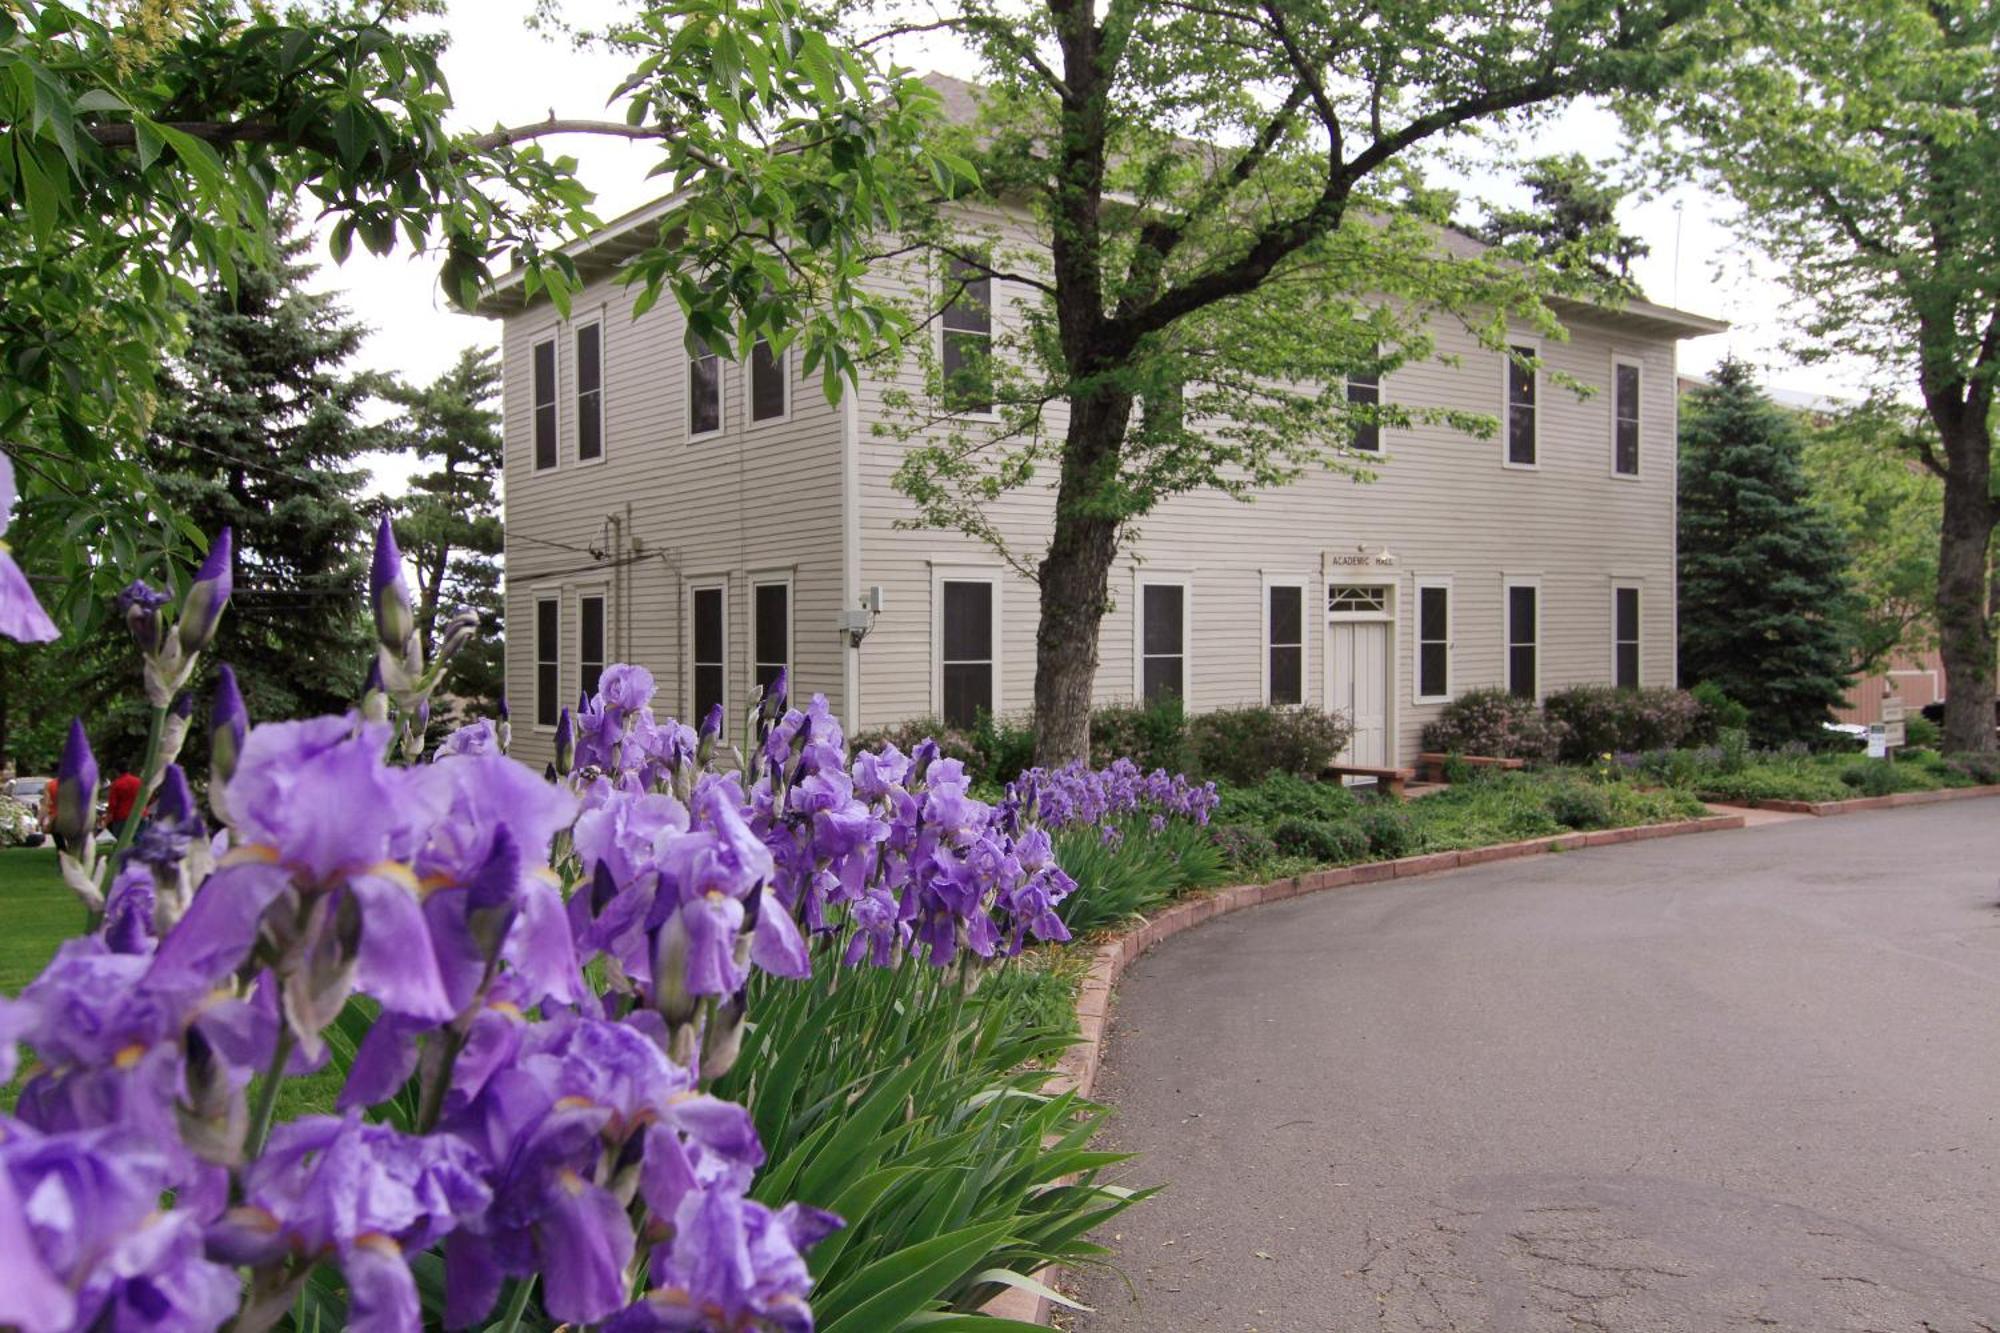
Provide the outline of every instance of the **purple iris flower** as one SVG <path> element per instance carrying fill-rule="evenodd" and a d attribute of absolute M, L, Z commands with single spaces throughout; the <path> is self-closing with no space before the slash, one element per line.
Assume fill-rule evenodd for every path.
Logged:
<path fill-rule="evenodd" d="M 770 851 L 749 828 L 740 812 L 741 792 L 730 782 L 712 781 L 699 789 L 695 798 L 701 826 L 685 835 L 663 840 L 659 848 L 661 887 L 647 924 L 662 933 L 654 967 L 654 984 L 666 992 L 682 985 L 689 996 L 733 995 L 747 981 L 746 960 L 778 976 L 809 976 L 810 964 L 802 937 L 787 912 L 757 910 L 753 919 L 748 914 L 770 880 L 774 866 Z M 748 959 L 739 962 L 735 940 L 747 924 L 751 937 Z M 682 966 L 663 970 L 660 959 L 673 955 Z"/>
<path fill-rule="evenodd" d="M 452 731 L 439 746 L 436 757 L 441 760 L 449 757 L 468 755 L 496 755 L 502 752 L 497 726 L 490 719 L 481 719 Z"/>
<path fill-rule="evenodd" d="M 406 649 L 415 630 L 415 615 L 404 578 L 402 557 L 396 542 L 390 516 L 385 513 L 379 522 L 372 558 L 370 580 L 370 601 L 379 643 L 390 652 L 400 656 Z"/>
<path fill-rule="evenodd" d="M 83 1328 L 200 1333 L 218 1328 L 236 1312 L 241 1284 L 233 1270 L 205 1257 L 198 1219 L 184 1208 L 160 1212 L 161 1191 L 171 1183 L 164 1160 L 120 1130 L 44 1135 L 22 1123 L 0 1117 L 0 1256 L 4 1256 L 5 1281 L 0 1283 L 0 1324 L 32 1333 L 60 1333 Z"/>
<path fill-rule="evenodd" d="M 113 605 L 125 621 L 140 652 L 149 657 L 159 652 L 166 640 L 167 626 L 164 608 L 172 600 L 170 594 L 153 588 L 141 580 L 135 580 L 117 594 Z"/>
<path fill-rule="evenodd" d="M 803 1254 L 842 1225 L 837 1216 L 793 1203 L 775 1212 L 732 1191 L 715 1187 L 690 1194 L 676 1216 L 674 1240 L 655 1249 L 651 1258 L 652 1290 L 641 1300 L 606 1323 L 607 1333 L 706 1333 L 710 1330 L 770 1329 L 783 1333 L 811 1333 L 814 1324 L 806 1298 L 813 1284 Z"/>
<path fill-rule="evenodd" d="M 57 770 L 57 798 L 54 816 L 54 831 L 75 849 L 94 832 L 96 820 L 96 795 L 99 783 L 99 770 L 81 721 L 73 717 Z"/>
<path fill-rule="evenodd" d="M 51 641 L 58 637 L 57 629 L 34 595 L 25 575 L 13 559 L 4 541 L 0 541 L 0 635 L 17 641 L 34 643 Z M 14 473 L 11 457 L 0 451 L 0 535 L 4 533 L 16 496 Z"/>
<path fill-rule="evenodd" d="M 602 673 L 599 684 L 598 698 L 607 711 L 614 709 L 620 714 L 636 714 L 648 705 L 655 693 L 655 682 L 650 672 L 640 666 L 621 663 L 607 667 Z"/>
<path fill-rule="evenodd" d="M 106 897 L 101 937 L 113 954 L 150 955 L 154 950 L 157 936 L 155 925 L 157 894 L 152 873 L 145 864 L 129 862 L 114 878 Z"/>
<path fill-rule="evenodd" d="M 231 527 L 225 526 L 219 530 L 194 578 L 183 604 L 178 629 L 182 651 L 190 655 L 200 652 L 213 638 L 223 612 L 233 592 L 233 539 Z"/>

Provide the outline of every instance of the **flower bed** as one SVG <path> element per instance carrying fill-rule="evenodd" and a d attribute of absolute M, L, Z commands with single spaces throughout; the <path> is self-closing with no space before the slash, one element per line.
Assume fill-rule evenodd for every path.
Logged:
<path fill-rule="evenodd" d="M 1969 788 L 2000 781 L 2000 763 L 1986 756 L 1943 757 L 1926 750 L 1905 751 L 1893 760 L 1872 760 L 1850 753 L 1815 753 L 1798 746 L 1764 752 L 1727 744 L 1700 748 L 1616 755 L 1606 765 L 1642 780 L 1693 793 L 1705 800 L 1741 804 L 1775 801 L 1819 803 L 1906 793 Z"/>

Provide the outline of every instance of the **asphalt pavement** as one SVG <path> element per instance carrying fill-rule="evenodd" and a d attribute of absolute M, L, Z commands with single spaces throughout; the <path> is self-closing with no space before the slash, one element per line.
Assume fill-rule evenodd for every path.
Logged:
<path fill-rule="evenodd" d="M 1117 1108 L 1107 1144 L 1142 1154 L 1124 1181 L 1168 1186 L 1098 1238 L 1115 1247 L 1117 1269 L 1080 1282 L 1086 1333 L 1294 1333 L 1297 1329 L 1546 1333 L 1767 1329 L 1822 1333 L 1973 1333 L 2000 1327 L 2000 800 L 1977 800 L 1593 849 L 1315 895 L 1222 918 L 1164 944 L 1130 968 L 1119 988 L 1097 1097 Z"/>

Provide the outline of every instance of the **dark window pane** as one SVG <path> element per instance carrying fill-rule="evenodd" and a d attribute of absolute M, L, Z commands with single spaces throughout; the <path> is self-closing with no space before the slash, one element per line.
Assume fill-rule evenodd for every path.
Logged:
<path fill-rule="evenodd" d="M 555 467 L 557 460 L 556 360 L 556 345 L 552 340 L 537 344 L 533 350 L 532 378 L 535 468 L 542 469 Z"/>
<path fill-rule="evenodd" d="M 559 667 L 555 662 L 538 663 L 536 678 L 536 720 L 539 725 L 553 727 L 559 722 Z"/>
<path fill-rule="evenodd" d="M 694 697 L 694 714 L 697 719 L 706 719 L 711 709 L 723 703 L 724 666 L 718 664 L 697 664 L 693 671 Z"/>
<path fill-rule="evenodd" d="M 1534 698 L 1536 691 L 1536 650 L 1532 644 L 1510 647 L 1508 655 L 1508 689 L 1515 697 Z"/>
<path fill-rule="evenodd" d="M 1295 645 L 1302 642 L 1303 603 L 1303 589 L 1296 587 L 1274 587 L 1269 590 L 1270 642 L 1275 645 Z"/>
<path fill-rule="evenodd" d="M 947 329 L 943 336 L 942 372 L 945 403 L 954 410 L 969 412 L 990 412 L 994 406 L 990 360 L 990 338 L 982 333 L 977 334 Z"/>
<path fill-rule="evenodd" d="M 721 425 L 720 360 L 714 354 L 692 354 L 688 364 L 689 432 L 696 435 L 718 431 Z"/>
<path fill-rule="evenodd" d="M 1615 381 L 1616 397 L 1616 416 L 1622 420 L 1638 420 L 1640 413 L 1639 405 L 1640 371 L 1636 365 L 1620 364 L 1616 367 Z"/>
<path fill-rule="evenodd" d="M 536 603 L 534 656 L 537 665 L 536 680 L 536 720 L 539 725 L 552 726 L 558 721 L 560 704 L 559 663 L 560 608 L 557 600 L 545 599 Z"/>
<path fill-rule="evenodd" d="M 578 410 L 578 430 L 577 453 L 580 460 L 596 459 L 602 455 L 602 435 L 601 400 L 599 394 L 579 395 Z"/>
<path fill-rule="evenodd" d="M 1616 685 L 1620 688 L 1637 688 L 1640 683 L 1639 646 L 1636 641 L 1619 643 L 1616 647 Z"/>
<path fill-rule="evenodd" d="M 989 333 L 991 328 L 991 278 L 977 267 L 962 260 L 952 260 L 947 276 L 945 294 L 950 301 L 943 314 L 943 324 L 946 329 L 966 330 Z"/>
<path fill-rule="evenodd" d="M 718 588 L 696 589 L 693 594 L 693 658 L 698 663 L 719 664 L 723 662 L 724 611 L 722 590 Z"/>
<path fill-rule="evenodd" d="M 1635 420 L 1619 420 L 1615 428 L 1615 468 L 1620 474 L 1633 475 L 1639 471 L 1639 423 Z"/>
<path fill-rule="evenodd" d="M 762 421 L 781 417 L 785 415 L 787 390 L 786 377 L 787 369 L 784 361 L 773 353 L 767 340 L 759 340 L 753 347 L 751 359 L 751 412 L 753 420 Z"/>
<path fill-rule="evenodd" d="M 1536 401 L 1536 371 L 1529 365 L 1523 365 L 1523 361 L 1532 362 L 1535 355 L 1533 348 L 1516 344 L 1510 349 L 1513 354 L 1508 363 L 1508 387 L 1510 404 L 1520 404 L 1533 405 Z"/>
<path fill-rule="evenodd" d="M 1346 395 L 1348 402 L 1372 408 L 1380 403 L 1379 377 L 1373 373 L 1365 375 L 1350 375 L 1347 381 Z M 1380 427 L 1374 422 L 1356 424 L 1352 446 L 1358 450 L 1374 452 L 1380 450 Z"/>
<path fill-rule="evenodd" d="M 1635 588 L 1620 588 L 1615 591 L 1616 613 L 1615 637 L 1620 641 L 1636 641 L 1639 637 L 1639 590 Z"/>
<path fill-rule="evenodd" d="M 992 712 L 992 693 L 993 669 L 990 663 L 946 663 L 941 670 L 943 696 L 942 703 L 943 719 L 948 725 L 959 728 L 971 728 L 979 712 Z"/>
<path fill-rule="evenodd" d="M 1446 641 L 1427 641 L 1420 645 L 1419 656 L 1420 679 L 1418 692 L 1425 697 L 1440 697 L 1448 694 L 1448 647 Z"/>
<path fill-rule="evenodd" d="M 1148 657 L 1144 660 L 1142 680 L 1144 699 L 1148 702 L 1169 698 L 1181 698 L 1183 689 L 1183 660 L 1178 656 L 1166 657 Z"/>
<path fill-rule="evenodd" d="M 1510 645 L 1533 644 L 1536 638 L 1536 589 L 1529 586 L 1516 586 L 1508 588 L 1508 641 Z"/>
<path fill-rule="evenodd" d="M 755 681 L 760 693 L 767 693 L 773 686 L 778 676 L 784 669 L 784 663 L 757 664 L 753 672 Z"/>
<path fill-rule="evenodd" d="M 601 597 L 584 597 L 579 602 L 579 687 L 583 694 L 592 695 L 596 693 L 605 662 L 605 600 Z"/>
<path fill-rule="evenodd" d="M 603 663 L 584 662 L 580 664 L 579 673 L 580 690 L 587 695 L 593 696 L 597 693 L 603 670 Z"/>
<path fill-rule="evenodd" d="M 1183 652 L 1184 589 L 1177 585 L 1146 585 L 1143 591 L 1143 652 L 1148 655 L 1161 654 L 1177 655 Z"/>
<path fill-rule="evenodd" d="M 788 660 L 789 611 L 788 606 L 789 587 L 783 584 L 763 584 L 755 589 L 754 621 L 755 637 L 754 660 L 761 665 L 783 666 Z"/>
<path fill-rule="evenodd" d="M 577 453 L 580 460 L 596 459 L 602 455 L 602 424 L 601 325 L 592 324 L 578 329 L 576 334 L 578 431 L 577 438 Z"/>
<path fill-rule="evenodd" d="M 579 393 L 592 393 L 602 388 L 601 367 L 601 325 L 591 324 L 578 329 L 576 335 L 577 365 L 577 385 Z"/>
<path fill-rule="evenodd" d="M 1423 641 L 1440 641 L 1448 638 L 1448 590 L 1441 587 L 1425 587 L 1419 590 L 1419 638 Z"/>
<path fill-rule="evenodd" d="M 1299 704 L 1303 701 L 1302 684 L 1302 649 L 1295 645 L 1274 644 L 1269 650 L 1270 689 L 1270 702 L 1275 705 Z"/>
<path fill-rule="evenodd" d="M 1535 411 L 1533 407 L 1514 406 L 1509 409 L 1508 430 L 1508 461 L 1517 464 L 1533 464 L 1536 460 L 1536 440 Z"/>
<path fill-rule="evenodd" d="M 990 662 L 993 656 L 993 584 L 986 582 L 965 581 L 944 583 L 942 662 Z"/>

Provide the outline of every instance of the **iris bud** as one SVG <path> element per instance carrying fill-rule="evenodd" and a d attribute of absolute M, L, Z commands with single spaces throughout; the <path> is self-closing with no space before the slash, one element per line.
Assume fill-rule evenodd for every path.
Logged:
<path fill-rule="evenodd" d="M 440 662 L 446 661 L 464 647 L 478 631 L 480 622 L 478 612 L 466 606 L 456 610 L 444 625 L 442 635 L 437 645 L 434 660 Z"/>
<path fill-rule="evenodd" d="M 747 1013 L 747 989 L 740 989 L 717 1006 L 704 1039 L 699 1074 L 703 1080 L 711 1081 L 722 1077 L 732 1070 L 740 1054 Z"/>
<path fill-rule="evenodd" d="M 655 994 L 655 1007 L 672 1027 L 687 1024 L 697 1012 L 700 1000 L 688 990 L 686 982 L 687 958 L 690 945 L 690 938 L 681 914 L 676 910 L 656 933 L 653 955 L 653 974 Z"/>
<path fill-rule="evenodd" d="M 197 817 L 194 798 L 183 769 L 177 763 L 169 763 L 163 770 L 153 811 L 154 820 L 177 824 L 184 823 Z"/>
<path fill-rule="evenodd" d="M 211 761 L 211 784 L 216 787 L 226 784 L 235 772 L 247 732 L 247 712 L 232 668 L 226 664 L 218 665 L 216 682 L 210 705 L 209 730 Z"/>
<path fill-rule="evenodd" d="M 171 599 L 167 593 L 152 588 L 143 581 L 134 581 L 117 595 L 115 603 L 142 655 L 150 657 L 157 654 L 166 642 L 168 628 L 164 607 Z"/>
<path fill-rule="evenodd" d="M 761 712 L 766 719 L 775 719 L 783 715 L 788 691 L 788 668 L 781 667 L 771 685 L 765 692 L 761 704 Z"/>
<path fill-rule="evenodd" d="M 571 711 L 565 707 L 560 714 L 555 735 L 555 757 L 554 766 L 559 776 L 567 776 L 573 767 L 575 748 L 574 723 Z"/>
<path fill-rule="evenodd" d="M 80 719 L 73 719 L 58 768 L 58 790 L 53 830 L 74 849 L 80 849 L 94 831 L 96 795 L 99 782 L 99 771 Z"/>
<path fill-rule="evenodd" d="M 200 652 L 212 639 L 233 590 L 233 533 L 226 525 L 218 532 L 183 604 L 179 625 L 179 637 L 182 650 L 189 655 Z"/>
<path fill-rule="evenodd" d="M 364 717 L 373 722 L 386 722 L 388 715 L 388 698 L 384 683 L 380 657 L 371 661 L 364 682 L 361 703 L 361 710 Z"/>
<path fill-rule="evenodd" d="M 370 598 L 379 643 L 393 654 L 403 655 L 415 629 L 415 616 L 403 576 L 402 558 L 394 537 L 391 519 L 385 514 L 378 527 L 371 571 Z"/>

